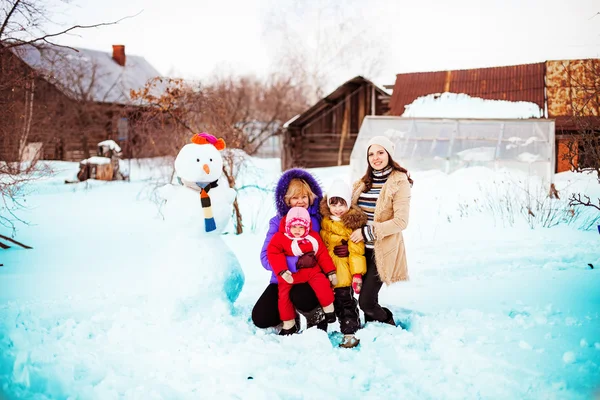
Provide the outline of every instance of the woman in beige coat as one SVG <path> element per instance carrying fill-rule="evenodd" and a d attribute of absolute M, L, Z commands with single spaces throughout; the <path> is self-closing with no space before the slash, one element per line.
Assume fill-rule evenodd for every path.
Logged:
<path fill-rule="evenodd" d="M 392 159 L 391 154 L 394 154 L 394 145 L 387 137 L 377 136 L 369 141 L 367 149 L 368 166 L 366 174 L 353 185 L 352 204 L 357 205 L 367 214 L 368 223 L 352 233 L 350 239 L 356 243 L 365 241 L 365 257 L 367 261 L 367 271 L 363 278 L 363 283 L 358 304 L 365 314 L 365 322 L 377 321 L 395 325 L 392 313 L 389 309 L 380 306 L 378 296 L 383 283 L 389 284 L 399 281 L 408 280 L 407 262 L 402 231 L 408 226 L 412 181 L 407 171 Z"/>

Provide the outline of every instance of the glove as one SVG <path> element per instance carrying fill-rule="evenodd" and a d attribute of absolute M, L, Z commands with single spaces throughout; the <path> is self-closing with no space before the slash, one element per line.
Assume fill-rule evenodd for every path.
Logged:
<path fill-rule="evenodd" d="M 310 251 L 300 256 L 296 264 L 297 269 L 305 268 L 309 268 L 313 267 L 317 265 L 317 259 L 316 259 L 314 251 Z"/>
<path fill-rule="evenodd" d="M 353 276 L 352 283 L 352 287 L 354 291 L 356 294 L 360 294 L 360 293 L 362 286 L 362 277 L 360 274 L 356 274 L 354 275 Z"/>
<path fill-rule="evenodd" d="M 349 257 L 348 242 L 347 240 L 342 240 L 341 243 L 343 243 L 334 247 L 333 251 L 336 256 L 342 258 Z"/>
<path fill-rule="evenodd" d="M 336 286 L 338 283 L 337 277 L 336 273 L 331 273 L 333 274 L 328 275 L 328 277 L 332 285 L 332 286 Z"/>
<path fill-rule="evenodd" d="M 294 280 L 293 279 L 292 274 L 289 270 L 285 270 L 280 276 L 289 284 L 292 284 Z"/>

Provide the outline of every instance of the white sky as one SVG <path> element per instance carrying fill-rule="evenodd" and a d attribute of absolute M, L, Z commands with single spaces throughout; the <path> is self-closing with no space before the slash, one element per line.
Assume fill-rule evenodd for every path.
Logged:
<path fill-rule="evenodd" d="M 396 73 L 503 65 L 559 59 L 600 57 L 600 15 L 594 17 L 600 10 L 600 0 L 371 0 L 368 9 L 355 0 L 345 0 L 347 14 L 359 17 L 384 51 L 385 57 L 377 74 L 369 77 L 381 84 L 392 84 Z M 168 1 L 132 0 L 73 0 L 64 13 L 54 18 L 71 23 L 89 24 L 117 19 L 143 11 L 138 17 L 123 21 L 117 25 L 79 32 L 79 36 L 62 37 L 59 43 L 111 52 L 111 44 L 126 44 L 126 53 L 143 56 L 163 74 L 192 78 L 202 78 L 217 70 L 228 69 L 236 73 L 266 73 L 276 62 L 278 32 L 269 31 L 268 15 L 279 12 L 310 31 L 314 26 L 310 19 L 280 9 L 292 0 L 172 0 Z M 357 69 L 349 68 L 335 85 L 340 84 L 350 76 L 365 73 Z M 300 4 L 308 10 L 323 4 L 323 0 L 309 0 Z M 358 59 L 362 56 L 359 50 L 353 57 Z"/>

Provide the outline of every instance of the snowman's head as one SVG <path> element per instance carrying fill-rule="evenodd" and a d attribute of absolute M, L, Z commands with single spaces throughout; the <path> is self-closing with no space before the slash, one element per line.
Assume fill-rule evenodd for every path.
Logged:
<path fill-rule="evenodd" d="M 206 183 L 218 180 L 222 173 L 223 161 L 220 153 L 225 147 L 225 142 L 207 133 L 195 134 L 191 139 L 192 143 L 185 145 L 180 151 L 174 163 L 177 175 L 184 180 L 191 182 L 201 182 Z"/>

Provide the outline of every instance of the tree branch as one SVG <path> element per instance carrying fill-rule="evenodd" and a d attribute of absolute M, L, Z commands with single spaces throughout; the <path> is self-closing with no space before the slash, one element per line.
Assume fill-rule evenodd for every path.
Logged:
<path fill-rule="evenodd" d="M 5 30 L 13 14 L 17 9 L 21 1 L 22 0 L 17 0 L 13 5 L 13 6 L 9 12 L 8 12 L 6 17 L 1 27 L 0 28 L 0 39 L 2 38 Z"/>
<path fill-rule="evenodd" d="M 592 207 L 598 209 L 599 212 L 600 210 L 600 199 L 598 199 L 598 205 L 592 203 L 590 197 L 586 195 L 584 195 L 585 200 L 584 202 L 581 198 L 581 194 L 577 194 L 573 193 L 569 198 L 569 206 L 575 206 L 579 205 L 588 207 Z"/>
<path fill-rule="evenodd" d="M 54 45 L 64 47 L 69 47 L 67 46 L 62 46 L 55 43 L 49 41 L 48 39 L 66 34 L 76 29 L 84 29 L 95 28 L 105 26 L 115 25 L 124 20 L 135 17 L 141 14 L 143 10 L 132 16 L 127 16 L 112 22 L 101 23 L 90 25 L 75 25 L 61 31 L 45 35 L 40 37 L 25 41 L 17 39 L 10 40 L 10 44 L 6 44 L 7 40 L 2 40 L 4 49 L 8 49 L 18 47 L 29 44 L 33 44 L 42 41 Z M 5 23 L 9 20 L 7 19 Z"/>

